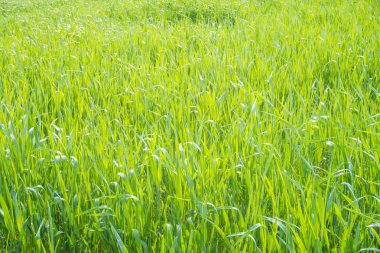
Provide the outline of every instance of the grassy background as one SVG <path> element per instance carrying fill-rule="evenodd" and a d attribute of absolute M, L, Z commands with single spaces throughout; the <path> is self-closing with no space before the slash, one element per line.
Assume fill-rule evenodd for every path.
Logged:
<path fill-rule="evenodd" d="M 127 1 L 2 0 L 0 7 L 0 249 L 12 252 L 29 251 L 174 252 L 349 252 L 380 250 L 380 3 L 374 0 L 321 1 L 282 0 L 274 1 L 223 0 L 173 1 Z"/>

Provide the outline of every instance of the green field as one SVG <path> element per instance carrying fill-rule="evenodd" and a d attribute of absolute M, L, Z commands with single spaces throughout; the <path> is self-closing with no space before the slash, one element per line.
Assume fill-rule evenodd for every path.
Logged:
<path fill-rule="evenodd" d="M 0 0 L 0 252 L 328 252 L 380 252 L 380 2 L 376 0 L 158 0 Z"/>

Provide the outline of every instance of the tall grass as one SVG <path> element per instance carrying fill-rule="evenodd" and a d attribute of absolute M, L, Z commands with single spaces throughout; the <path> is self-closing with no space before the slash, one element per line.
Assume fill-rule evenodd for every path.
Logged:
<path fill-rule="evenodd" d="M 0 7 L 0 250 L 12 252 L 222 252 L 349 252 L 380 251 L 380 5 L 377 0 L 315 1 L 288 0 L 268 1 L 216 0 L 178 1 L 58 0 L 2 0 Z"/>

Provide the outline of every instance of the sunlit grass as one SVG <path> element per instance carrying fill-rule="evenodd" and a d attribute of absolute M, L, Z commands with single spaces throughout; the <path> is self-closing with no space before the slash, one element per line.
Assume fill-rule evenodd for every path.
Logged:
<path fill-rule="evenodd" d="M 338 1 L 240 1 L 236 0 L 168 1 L 124 1 L 2 0 L 0 7 L 0 250 L 14 252 L 54 252 L 331 252 L 380 251 L 380 3 L 374 0 Z"/>

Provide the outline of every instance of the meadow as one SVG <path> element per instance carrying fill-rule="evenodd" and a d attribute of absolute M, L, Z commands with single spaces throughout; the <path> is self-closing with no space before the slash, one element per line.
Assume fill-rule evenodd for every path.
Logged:
<path fill-rule="evenodd" d="M 350 252 L 380 252 L 380 2 L 376 0 L 140 0 L 0 0 L 0 252 Z"/>

